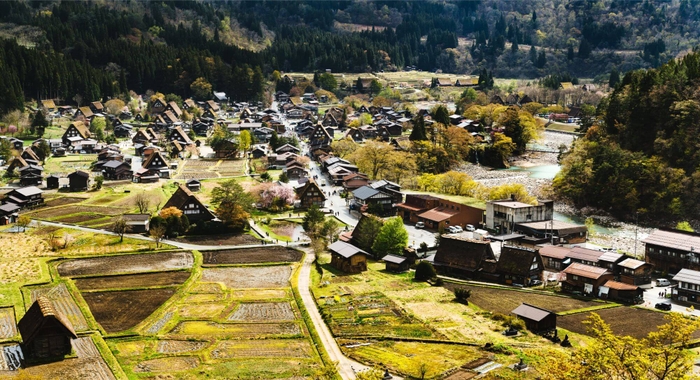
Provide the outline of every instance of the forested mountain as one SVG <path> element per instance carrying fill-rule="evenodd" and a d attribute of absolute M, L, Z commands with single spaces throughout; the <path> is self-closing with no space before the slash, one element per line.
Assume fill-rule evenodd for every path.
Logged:
<path fill-rule="evenodd" d="M 576 141 L 572 150 L 562 162 L 562 170 L 554 182 L 555 190 L 580 206 L 592 206 L 609 211 L 617 216 L 633 218 L 638 211 L 639 217 L 657 222 L 678 220 L 683 218 L 696 219 L 700 212 L 700 98 L 700 53 L 692 53 L 679 60 L 673 60 L 657 69 L 635 71 L 626 74 L 611 96 L 599 104 L 597 122 L 587 130 L 585 137 Z"/>
<path fill-rule="evenodd" d="M 401 69 L 412 65 L 419 69 L 472 74 L 487 69 L 498 77 L 534 78 L 552 74 L 605 78 L 612 69 L 623 71 L 654 66 L 696 45 L 700 32 L 700 2 L 688 0 L 677 2 L 626 1 L 619 0 L 579 1 L 537 0 L 522 2 L 495 0 L 467 1 L 234 1 L 220 2 L 196 1 L 110 1 L 97 2 L 59 1 L 0 1 L 0 37 L 17 37 L 17 43 L 2 43 L 0 66 L 5 74 L 0 112 L 14 107 L 24 98 L 51 97 L 96 99 L 132 90 L 140 92 L 150 89 L 190 96 L 190 83 L 202 76 L 218 90 L 228 92 L 235 100 L 260 97 L 263 78 L 274 70 L 307 71 L 330 69 L 336 72 L 360 72 Z"/>

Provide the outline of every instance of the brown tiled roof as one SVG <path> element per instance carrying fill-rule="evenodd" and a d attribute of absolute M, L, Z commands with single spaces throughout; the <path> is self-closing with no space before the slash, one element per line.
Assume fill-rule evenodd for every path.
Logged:
<path fill-rule="evenodd" d="M 603 274 L 611 274 L 604 268 L 596 267 L 579 263 L 572 263 L 562 272 L 567 274 L 574 275 L 587 278 L 596 279 L 600 278 Z"/>
<path fill-rule="evenodd" d="M 24 344 L 29 345 L 45 324 L 53 321 L 57 321 L 65 329 L 65 333 L 75 340 L 77 336 L 72 325 L 65 315 L 55 308 L 50 300 L 44 296 L 40 296 L 36 300 L 30 307 L 18 324 L 18 328 L 20 332 Z"/>
<path fill-rule="evenodd" d="M 637 286 L 633 285 L 615 281 L 611 280 L 608 280 L 603 286 L 607 287 L 611 289 L 626 291 L 632 291 L 637 290 L 640 288 Z"/>

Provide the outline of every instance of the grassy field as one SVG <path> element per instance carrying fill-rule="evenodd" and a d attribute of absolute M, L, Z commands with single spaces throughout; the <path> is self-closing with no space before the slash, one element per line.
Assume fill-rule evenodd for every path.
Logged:
<path fill-rule="evenodd" d="M 421 194 L 430 195 L 466 205 L 485 210 L 486 208 L 486 202 L 482 200 L 475 198 L 463 196 L 453 195 L 449 195 L 437 193 L 429 192 L 422 192 L 410 190 L 405 191 L 405 193 L 416 194 Z"/>
<path fill-rule="evenodd" d="M 504 366 L 516 363 L 522 358 L 534 365 L 551 350 L 563 350 L 545 339 L 523 330 L 517 337 L 505 337 L 502 333 L 505 328 L 502 323 L 491 318 L 491 313 L 504 309 L 498 302 L 503 299 L 522 297 L 529 299 L 527 294 L 511 295 L 509 290 L 482 296 L 495 301 L 480 307 L 472 303 L 466 305 L 455 301 L 452 291 L 443 287 L 432 287 L 427 284 L 414 282 L 411 273 L 395 274 L 384 271 L 384 263 L 370 262 L 368 271 L 354 275 L 339 273 L 328 265 L 329 257 L 324 255 L 320 260 L 322 272 L 313 272 L 313 292 L 321 311 L 345 354 L 361 362 L 382 367 L 406 377 L 420 378 L 423 373 L 428 378 L 439 378 L 476 359 L 487 357 L 503 365 L 501 369 L 495 370 L 491 378 L 511 378 L 513 371 Z M 550 298 L 548 305 L 560 300 L 563 309 L 579 309 L 588 305 L 560 297 L 542 295 Z M 588 337 L 561 328 L 560 335 L 568 334 L 575 347 L 587 343 Z M 487 352 L 482 348 L 487 342 L 497 348 Z M 474 302 L 479 298 L 478 292 L 474 290 Z"/>

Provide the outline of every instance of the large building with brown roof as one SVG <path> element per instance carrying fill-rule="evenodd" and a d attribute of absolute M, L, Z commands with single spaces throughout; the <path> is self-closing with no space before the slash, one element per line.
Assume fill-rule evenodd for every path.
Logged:
<path fill-rule="evenodd" d="M 416 223 L 420 221 L 424 223 L 426 228 L 439 231 L 447 228 L 451 226 L 459 226 L 464 227 L 468 224 L 475 226 L 480 225 L 483 219 L 483 210 L 455 202 L 445 199 L 423 194 L 406 194 L 405 201 L 396 205 L 399 215 L 407 222 Z"/>
<path fill-rule="evenodd" d="M 645 245 L 645 261 L 653 265 L 656 270 L 667 273 L 676 273 L 685 268 L 695 270 L 700 270 L 700 235 L 695 233 L 673 230 L 674 231 L 660 229 L 655 231 L 642 241 Z"/>
<path fill-rule="evenodd" d="M 316 183 L 316 182 L 310 179 L 301 186 L 295 189 L 296 195 L 300 202 L 300 207 L 305 209 L 309 208 L 313 205 L 317 205 L 319 207 L 324 207 L 326 198 L 324 193 Z"/>
<path fill-rule="evenodd" d="M 521 247 L 507 246 L 503 246 L 496 267 L 496 271 L 500 278 L 500 282 L 507 284 L 518 284 L 526 286 L 530 285 L 535 281 L 541 281 L 544 267 L 541 257 L 536 250 Z"/>
<path fill-rule="evenodd" d="M 70 124 L 62 136 L 62 140 L 65 145 L 72 145 L 86 139 L 88 139 L 91 137 L 91 133 L 85 123 L 81 121 L 77 121 Z"/>

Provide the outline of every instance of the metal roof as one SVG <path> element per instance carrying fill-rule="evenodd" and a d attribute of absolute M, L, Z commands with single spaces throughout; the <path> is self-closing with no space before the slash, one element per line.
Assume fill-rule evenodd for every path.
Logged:
<path fill-rule="evenodd" d="M 650 244 L 678 250 L 689 251 L 693 251 L 697 250 L 700 251 L 700 235 L 696 235 L 685 233 L 676 232 L 661 230 L 656 230 L 645 239 L 641 241 L 646 244 Z"/>
<path fill-rule="evenodd" d="M 610 289 L 621 290 L 626 291 L 624 290 L 630 291 L 637 290 L 640 288 L 637 286 L 612 280 L 608 280 L 603 286 L 610 288 Z"/>
<path fill-rule="evenodd" d="M 674 281 L 682 282 L 700 285 L 700 272 L 688 269 L 682 269 L 671 279 Z"/>
<path fill-rule="evenodd" d="M 580 276 L 586 278 L 599 279 L 603 274 L 609 273 L 606 268 L 596 267 L 579 263 L 573 263 L 564 270 L 562 272 L 568 275 L 568 274 Z"/>
<path fill-rule="evenodd" d="M 364 251 L 348 243 L 341 241 L 336 241 L 329 246 L 328 249 L 333 252 L 336 253 L 345 258 L 349 258 L 357 254 L 361 253 L 367 255 L 367 252 Z"/>
<path fill-rule="evenodd" d="M 630 258 L 624 260 L 618 264 L 619 266 L 631 269 L 636 269 L 646 264 L 646 262 Z"/>
<path fill-rule="evenodd" d="M 406 261 L 406 258 L 402 256 L 399 256 L 391 254 L 388 254 L 382 258 L 385 262 L 397 264 L 401 264 Z"/>
<path fill-rule="evenodd" d="M 548 316 L 554 314 L 553 312 L 543 309 L 537 307 L 526 303 L 523 303 L 511 312 L 516 315 L 521 317 L 539 322 Z"/>
<path fill-rule="evenodd" d="M 368 186 L 362 186 L 352 192 L 354 197 L 358 199 L 362 199 L 363 200 L 368 199 L 376 195 L 381 193 L 381 192 Z"/>

